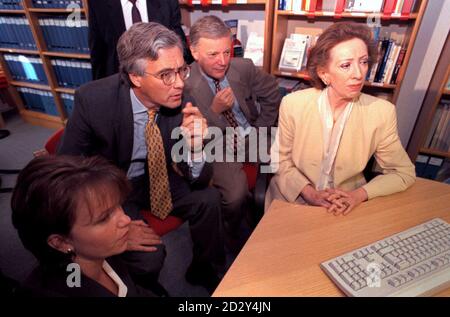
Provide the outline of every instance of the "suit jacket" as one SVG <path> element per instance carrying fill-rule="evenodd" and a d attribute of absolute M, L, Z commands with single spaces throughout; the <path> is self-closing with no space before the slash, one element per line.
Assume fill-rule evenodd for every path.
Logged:
<path fill-rule="evenodd" d="M 52 270 L 46 270 L 41 266 L 37 266 L 33 271 L 20 288 L 18 294 L 20 297 L 117 297 L 102 285 L 83 274 L 80 277 L 80 287 L 68 287 L 66 281 L 68 276 L 71 272 Z M 127 293 L 126 297 L 155 297 L 155 295 L 149 291 L 136 286 L 129 274 L 126 265 L 116 256 L 106 259 L 109 264 L 127 287 Z"/>
<path fill-rule="evenodd" d="M 92 70 L 94 80 L 106 77 L 118 72 L 119 65 L 116 48 L 119 39 L 126 29 L 120 0 L 103 0 L 99 1 L 90 1 L 89 6 L 89 43 L 91 55 Z M 148 18 L 150 22 L 157 22 L 176 32 L 183 41 L 185 60 L 189 63 L 193 60 L 186 43 L 186 38 L 181 26 L 181 15 L 178 0 L 147 0 L 147 4 Z"/>
<path fill-rule="evenodd" d="M 345 127 L 336 156 L 334 168 L 334 181 L 336 187 L 346 190 L 353 190 L 362 186 L 366 190 L 369 199 L 379 196 L 387 195 L 404 190 L 413 184 L 415 180 L 415 169 L 401 144 L 398 134 L 395 106 L 387 101 L 362 93 L 354 105 Z M 317 103 L 321 91 L 313 88 L 293 93 L 283 98 L 280 109 L 279 128 L 276 142 L 272 149 L 272 161 L 278 161 L 274 154 L 279 144 L 279 168 L 272 180 L 266 196 L 266 209 L 272 199 L 281 199 L 290 202 L 295 202 L 303 188 L 308 184 L 314 185 L 318 182 L 323 153 L 322 125 Z M 376 177 L 367 184 L 362 172 L 373 154 L 383 174 Z"/>
<path fill-rule="evenodd" d="M 126 172 L 129 168 L 131 161 L 133 145 L 134 126 L 129 83 L 122 75 L 117 74 L 106 78 L 88 83 L 79 88 L 75 94 L 75 104 L 73 113 L 67 124 L 58 152 L 59 154 L 92 156 L 99 155 L 104 157 Z M 205 164 L 200 175 L 196 180 L 192 179 L 187 163 L 177 163 L 178 169 L 183 173 L 182 177 L 174 170 L 171 155 L 171 150 L 180 139 L 171 139 L 172 130 L 181 125 L 182 119 L 181 106 L 175 109 L 161 107 L 157 120 L 163 141 L 172 200 L 175 201 L 191 191 L 191 188 L 207 186 L 212 174 L 211 164 Z"/>
<path fill-rule="evenodd" d="M 233 92 L 242 111 L 250 125 L 257 127 L 270 127 L 275 125 L 278 117 L 278 112 L 281 98 L 276 81 L 272 76 L 256 68 L 251 60 L 240 58 L 232 58 L 226 75 Z M 198 64 L 195 61 L 191 66 L 191 74 L 185 83 L 185 90 L 195 101 L 194 105 L 198 107 L 207 120 L 209 125 L 219 127 L 223 130 L 229 125 L 223 115 L 216 115 L 210 108 L 215 95 L 210 88 L 207 81 L 202 74 Z M 260 110 L 257 105 L 259 102 Z"/>

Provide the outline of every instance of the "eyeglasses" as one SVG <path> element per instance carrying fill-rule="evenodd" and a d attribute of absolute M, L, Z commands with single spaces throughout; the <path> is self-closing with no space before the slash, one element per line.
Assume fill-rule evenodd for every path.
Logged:
<path fill-rule="evenodd" d="M 145 74 L 150 75 L 163 81 L 164 84 L 169 86 L 175 83 L 176 79 L 176 75 L 179 74 L 180 77 L 183 81 L 189 78 L 190 74 L 190 67 L 189 65 L 185 65 L 175 70 L 167 70 L 160 73 L 155 74 L 147 73 L 149 72 L 144 72 Z"/>

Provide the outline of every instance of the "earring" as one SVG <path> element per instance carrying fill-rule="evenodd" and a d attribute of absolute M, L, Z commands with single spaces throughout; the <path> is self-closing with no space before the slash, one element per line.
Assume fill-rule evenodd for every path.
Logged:
<path fill-rule="evenodd" d="M 73 255 L 74 253 L 74 251 L 70 248 L 68 248 L 66 253 L 69 255 Z"/>

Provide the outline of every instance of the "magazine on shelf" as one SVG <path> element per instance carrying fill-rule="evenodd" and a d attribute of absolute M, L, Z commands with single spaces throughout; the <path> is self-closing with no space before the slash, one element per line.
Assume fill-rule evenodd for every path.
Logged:
<path fill-rule="evenodd" d="M 307 36 L 300 37 L 297 33 L 294 40 L 292 37 L 285 39 L 279 64 L 279 70 L 297 71 L 296 72 L 300 71 L 305 53 L 308 39 Z"/>

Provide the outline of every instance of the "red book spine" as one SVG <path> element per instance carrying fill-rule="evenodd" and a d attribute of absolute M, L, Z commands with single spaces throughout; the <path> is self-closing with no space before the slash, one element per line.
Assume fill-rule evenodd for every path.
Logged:
<path fill-rule="evenodd" d="M 310 4 L 309 9 L 307 13 L 307 17 L 311 18 L 314 17 L 316 9 L 317 1 L 318 0 L 310 0 Z"/>
<path fill-rule="evenodd" d="M 403 6 L 401 10 L 401 19 L 404 20 L 408 19 L 409 15 L 411 12 L 412 7 L 414 0 L 404 0 Z"/>
<path fill-rule="evenodd" d="M 385 0 L 385 1 L 382 18 L 384 19 L 388 19 L 390 18 L 392 13 L 394 12 L 396 5 L 397 0 Z"/>
<path fill-rule="evenodd" d="M 201 0 L 201 5 L 203 6 L 207 6 L 208 4 L 208 0 Z"/>
<path fill-rule="evenodd" d="M 222 6 L 228 6 L 228 0 L 222 0 Z"/>
<path fill-rule="evenodd" d="M 345 0 L 337 0 L 335 11 L 335 18 L 340 18 L 342 13 L 344 10 L 345 4 Z"/>

